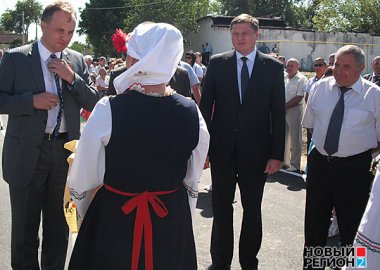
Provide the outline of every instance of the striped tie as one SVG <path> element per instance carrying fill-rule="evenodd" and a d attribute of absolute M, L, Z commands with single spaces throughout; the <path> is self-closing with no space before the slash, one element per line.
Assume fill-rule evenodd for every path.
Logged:
<path fill-rule="evenodd" d="M 57 122 L 55 127 L 52 133 L 54 139 L 56 138 L 59 132 L 60 126 L 61 124 L 64 107 L 63 93 L 61 88 L 59 78 L 57 74 L 55 73 L 54 72 L 54 77 L 56 85 L 57 91 L 57 93 L 59 97 L 60 102 L 59 105 L 59 109 L 57 117 Z M 51 54 L 50 58 L 57 58 L 55 54 Z"/>

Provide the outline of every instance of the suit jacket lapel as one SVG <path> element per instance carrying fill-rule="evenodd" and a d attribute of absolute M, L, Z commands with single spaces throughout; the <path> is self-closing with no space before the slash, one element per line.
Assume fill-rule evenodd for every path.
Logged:
<path fill-rule="evenodd" d="M 31 68 L 30 70 L 33 75 L 34 80 L 36 84 L 36 88 L 35 88 L 34 92 L 37 93 L 45 92 L 46 90 L 41 64 L 41 60 L 40 55 L 38 49 L 38 43 L 34 42 L 31 47 L 31 49 L 28 54 L 29 64 Z"/>
<path fill-rule="evenodd" d="M 240 95 L 239 91 L 237 73 L 237 68 L 236 53 L 234 50 L 233 52 L 229 57 L 229 59 L 227 59 L 228 63 L 228 69 L 226 74 L 231 77 L 232 86 L 233 96 L 234 96 L 237 103 L 240 104 Z"/>
<path fill-rule="evenodd" d="M 68 64 L 71 64 L 72 62 L 70 55 L 70 53 L 68 51 L 64 50 L 61 55 L 61 59 L 65 60 Z M 64 80 L 62 80 L 62 90 L 64 91 L 68 91 L 67 82 Z"/>

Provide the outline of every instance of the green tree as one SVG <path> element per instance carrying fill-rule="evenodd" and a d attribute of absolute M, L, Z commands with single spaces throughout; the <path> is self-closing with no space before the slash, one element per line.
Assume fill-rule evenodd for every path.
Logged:
<path fill-rule="evenodd" d="M 220 0 L 223 9 L 226 15 L 234 16 L 238 15 L 242 13 L 247 13 L 257 17 L 262 17 L 280 14 L 283 14 L 285 9 L 288 5 L 290 0 L 274 0 L 270 1 L 266 0 L 256 0 L 252 1 L 246 0 Z"/>
<path fill-rule="evenodd" d="M 17 33 L 26 35 L 27 37 L 29 26 L 33 23 L 39 24 L 39 22 L 42 11 L 42 5 L 38 1 L 32 0 L 17 1 L 14 11 L 9 9 L 5 11 L 1 17 L 0 22 L 2 26 L 5 30 L 10 31 Z"/>
<path fill-rule="evenodd" d="M 71 46 L 68 47 L 70 48 L 81 53 L 85 55 L 88 54 L 92 55 L 93 53 L 93 48 L 89 45 L 88 45 L 77 41 L 73 42 Z"/>
<path fill-rule="evenodd" d="M 115 28 L 122 28 L 126 25 L 122 22 L 127 15 L 129 9 L 124 7 L 126 3 L 126 0 L 90 0 L 82 11 L 81 14 L 81 19 L 78 31 L 81 34 L 86 34 L 88 42 L 93 46 L 95 55 L 99 55 L 114 56 L 116 53 L 112 45 L 111 35 L 115 33 Z M 123 7 L 123 8 L 108 9 L 111 7 Z"/>
<path fill-rule="evenodd" d="M 380 34 L 380 2 L 377 0 L 340 0 L 336 1 L 322 0 L 316 7 L 315 17 L 313 15 L 313 21 L 315 28 L 321 31 L 333 31 L 356 32 L 367 32 L 373 34 Z"/>
<path fill-rule="evenodd" d="M 191 31 L 197 32 L 198 28 L 197 19 L 208 14 L 210 6 L 208 0 L 164 0 L 160 1 L 142 0 L 91 0 L 86 5 L 81 15 L 81 21 L 79 25 L 79 33 L 87 35 L 89 41 L 93 46 L 96 55 L 118 56 L 117 55 L 112 45 L 111 37 L 115 32 L 115 28 L 120 28 L 129 33 L 138 24 L 145 21 L 166 22 L 174 25 L 185 34 Z M 123 7 L 121 8 L 113 8 L 115 7 Z"/>

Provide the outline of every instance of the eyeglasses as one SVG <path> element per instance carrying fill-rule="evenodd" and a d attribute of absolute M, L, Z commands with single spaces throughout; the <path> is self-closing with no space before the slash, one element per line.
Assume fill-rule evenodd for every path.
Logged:
<path fill-rule="evenodd" d="M 320 67 L 324 66 L 324 64 L 314 64 L 314 67 Z"/>
<path fill-rule="evenodd" d="M 184 57 L 187 59 L 191 59 L 193 57 L 189 56 Z"/>

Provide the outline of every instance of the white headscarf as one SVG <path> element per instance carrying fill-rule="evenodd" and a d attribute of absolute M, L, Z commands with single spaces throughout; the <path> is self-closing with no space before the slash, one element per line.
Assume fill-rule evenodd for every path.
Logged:
<path fill-rule="evenodd" d="M 183 38 L 181 32 L 171 24 L 147 22 L 138 25 L 132 33 L 127 45 L 127 54 L 132 57 L 139 60 L 127 70 L 114 79 L 114 85 L 117 93 L 120 94 L 133 85 L 156 85 L 164 83 L 168 83 L 174 74 L 182 56 L 183 52 Z"/>

